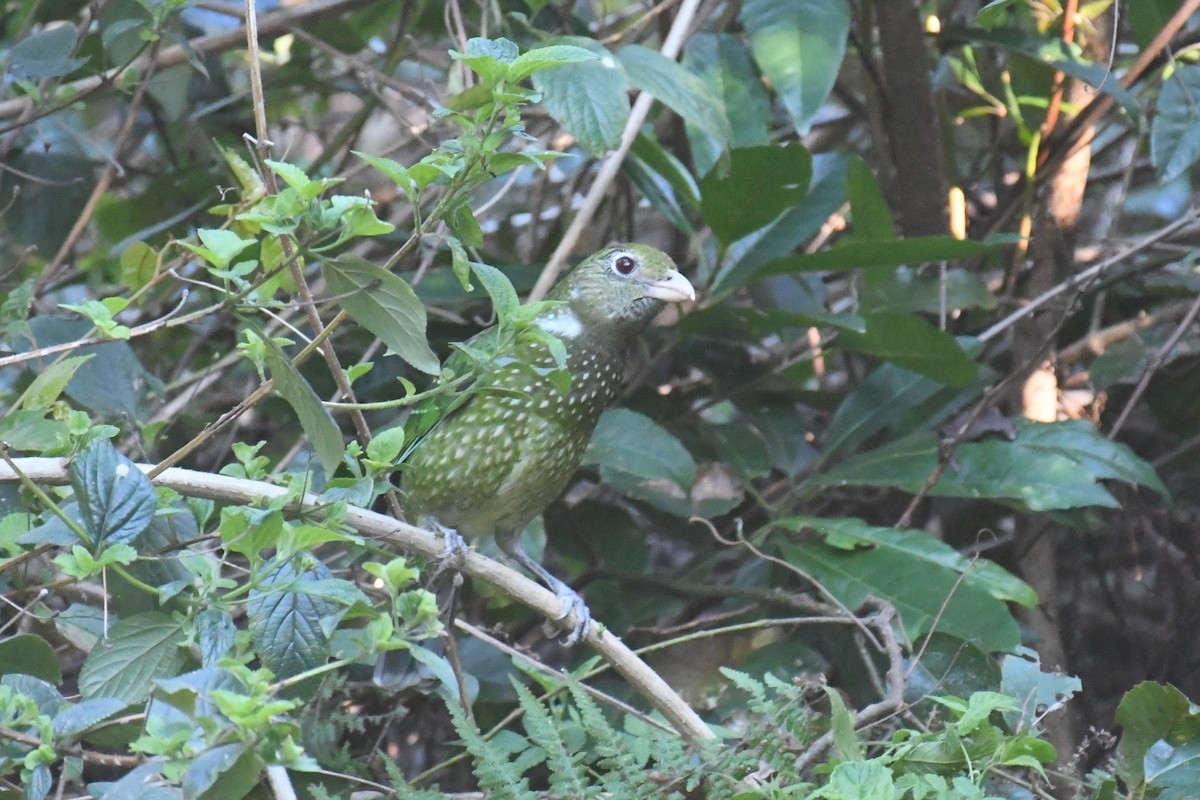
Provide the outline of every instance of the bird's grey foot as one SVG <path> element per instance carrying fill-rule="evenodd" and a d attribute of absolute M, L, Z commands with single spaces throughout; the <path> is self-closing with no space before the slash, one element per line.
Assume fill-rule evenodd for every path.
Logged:
<path fill-rule="evenodd" d="M 440 524 L 433 520 L 422 520 L 422 526 L 439 534 L 444 539 L 444 548 L 436 557 L 434 564 L 433 577 L 437 576 L 448 569 L 456 569 L 462 566 L 470 549 L 468 544 L 462 536 L 454 529 Z"/>
<path fill-rule="evenodd" d="M 549 583 L 549 587 L 564 604 L 562 612 L 555 619 L 555 623 L 560 623 L 568 617 L 573 611 L 575 615 L 575 623 L 565 637 L 559 640 L 564 647 L 571 647 L 587 637 L 590 631 L 592 621 L 590 611 L 580 595 L 575 590 L 556 579 Z M 562 625 L 556 624 L 556 628 L 561 629 Z"/>
<path fill-rule="evenodd" d="M 563 646 L 570 647 L 587 637 L 591 627 L 591 616 L 590 611 L 580 595 L 564 582 L 553 575 L 540 564 L 531 558 L 518 547 L 510 546 L 507 550 L 509 554 L 536 576 L 564 603 L 562 612 L 554 618 L 555 622 L 560 622 L 575 612 L 575 622 L 568 633 L 560 642 Z M 502 550 L 508 540 L 500 540 Z"/>

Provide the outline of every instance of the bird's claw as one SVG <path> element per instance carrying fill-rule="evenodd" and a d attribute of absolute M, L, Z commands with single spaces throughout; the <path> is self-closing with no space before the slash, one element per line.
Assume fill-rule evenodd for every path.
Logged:
<path fill-rule="evenodd" d="M 456 569 L 462 567 L 470 550 L 469 544 L 456 530 L 439 524 L 426 522 L 425 526 L 435 531 L 441 535 L 444 541 L 444 549 L 436 556 L 433 574 L 434 578 L 450 568 Z"/>
<path fill-rule="evenodd" d="M 589 609 L 579 594 L 564 583 L 560 583 L 550 587 L 554 592 L 564 603 L 562 612 L 554 619 L 554 623 L 560 623 L 575 612 L 575 623 L 563 638 L 559 640 L 560 644 L 565 647 L 571 647 L 588 637 L 591 629 L 592 619 Z M 562 625 L 555 625 L 556 629 L 561 630 Z"/>

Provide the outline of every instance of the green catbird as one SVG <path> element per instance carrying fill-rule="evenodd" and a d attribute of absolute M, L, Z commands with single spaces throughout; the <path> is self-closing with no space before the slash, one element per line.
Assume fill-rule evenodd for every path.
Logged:
<path fill-rule="evenodd" d="M 464 401 L 423 435 L 405 459 L 400 484 L 407 517 L 417 523 L 440 531 L 447 537 L 448 551 L 464 547 L 461 539 L 494 535 L 501 550 L 541 579 L 564 603 L 562 619 L 575 609 L 577 623 L 563 642 L 570 646 L 588 634 L 591 615 L 579 595 L 522 550 L 518 539 L 524 527 L 561 493 L 580 462 L 602 411 L 617 398 L 622 384 L 624 361 L 630 346 L 665 304 L 695 299 L 694 289 L 667 255 L 649 245 L 621 244 L 604 248 L 581 262 L 560 280 L 546 299 L 554 301 L 537 314 L 530 325 L 558 339 L 565 348 L 569 384 L 552 375 L 558 363 L 545 336 L 526 329 L 491 358 Z"/>

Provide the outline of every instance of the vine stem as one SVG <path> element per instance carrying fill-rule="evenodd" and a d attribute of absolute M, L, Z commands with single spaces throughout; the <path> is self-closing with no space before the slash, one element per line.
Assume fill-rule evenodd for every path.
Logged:
<path fill-rule="evenodd" d="M 659 675 L 602 625 L 593 625 L 586 638 L 587 643 L 684 736 L 693 741 L 714 739 L 715 735 L 698 715 Z M 173 467 L 162 471 L 151 478 L 156 485 L 169 488 L 185 496 L 230 503 L 256 503 L 289 495 L 288 489 L 268 483 Z M 485 582 L 549 619 L 557 620 L 569 629 L 575 622 L 574 613 L 561 620 L 562 602 L 556 595 L 513 569 L 471 550 L 462 561 L 461 572 Z M 444 551 L 444 542 L 437 534 L 399 521 L 389 516 L 349 505 L 343 522 L 361 535 L 387 540 L 405 552 L 436 558 Z M 69 482 L 68 460 L 60 458 L 31 458 L 13 459 L 12 465 L 0 464 L 0 484 L 15 483 L 25 477 L 37 484 L 64 485 Z M 288 511 L 293 514 L 318 512 L 329 503 L 316 494 L 303 494 Z M 149 475 L 156 468 L 151 464 L 136 464 L 138 468 Z"/>
<path fill-rule="evenodd" d="M 618 145 L 605 159 L 582 204 L 546 264 L 528 298 L 530 302 L 542 299 L 553 285 L 584 231 L 590 226 L 601 201 L 606 194 L 648 114 L 655 97 L 643 90 L 636 99 Z M 700 5 L 700 0 L 683 0 L 660 51 L 665 56 L 674 60 L 679 54 Z"/>

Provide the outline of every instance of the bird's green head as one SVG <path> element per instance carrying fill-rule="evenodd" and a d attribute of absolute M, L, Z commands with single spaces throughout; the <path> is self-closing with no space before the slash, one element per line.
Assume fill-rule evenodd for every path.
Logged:
<path fill-rule="evenodd" d="M 571 314 L 585 329 L 594 334 L 636 332 L 659 312 L 665 302 L 680 302 L 696 298 L 691 284 L 678 270 L 668 255 L 650 246 L 632 243 L 609 246 L 588 257 L 567 274 L 553 289 L 548 299 L 565 302 Z"/>

